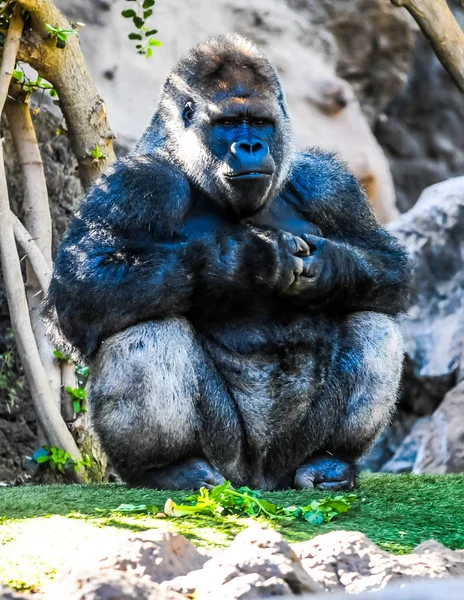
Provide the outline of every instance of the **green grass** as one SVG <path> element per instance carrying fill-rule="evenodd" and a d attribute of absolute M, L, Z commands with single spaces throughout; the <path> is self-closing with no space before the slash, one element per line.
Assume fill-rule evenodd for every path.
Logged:
<path fill-rule="evenodd" d="M 186 535 L 196 544 L 205 547 L 224 547 L 250 522 L 246 519 L 233 516 L 218 518 L 205 517 L 174 519 L 163 519 L 145 515 L 100 514 L 96 509 L 115 509 L 120 503 L 155 504 L 161 508 L 169 496 L 179 503 L 186 493 L 129 489 L 121 485 L 70 486 L 43 486 L 0 489 L 0 579 L 12 583 L 17 587 L 39 588 L 44 579 L 53 578 L 55 569 L 60 571 L 69 543 L 68 534 L 73 542 L 82 534 L 91 546 L 101 533 L 101 528 L 106 528 L 107 535 L 117 536 L 152 528 L 168 528 Z M 283 524 L 276 521 L 266 523 L 280 531 L 290 542 L 302 541 L 323 533 L 338 529 L 357 530 L 363 532 L 384 549 L 394 553 L 408 553 L 421 542 L 432 538 L 453 549 L 464 549 L 464 475 L 426 476 L 399 475 L 362 475 L 357 493 L 359 500 L 349 512 L 334 519 L 331 523 L 314 526 L 304 521 L 294 521 L 289 524 Z M 319 492 L 288 491 L 266 493 L 265 497 L 279 505 L 306 504 L 316 497 L 327 495 Z M 41 544 L 48 549 L 49 555 L 37 556 Z M 64 550 L 58 546 L 65 538 L 67 545 Z M 34 535 L 38 537 L 36 545 L 30 544 Z"/>

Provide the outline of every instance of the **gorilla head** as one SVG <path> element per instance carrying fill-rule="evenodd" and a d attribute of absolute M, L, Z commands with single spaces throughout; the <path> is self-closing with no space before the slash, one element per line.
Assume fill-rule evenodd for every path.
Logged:
<path fill-rule="evenodd" d="M 287 178 L 292 152 L 290 126 L 279 80 L 271 64 L 251 42 L 236 35 L 216 37 L 195 47 L 171 72 L 163 88 L 158 110 L 149 129 L 142 140 L 142 147 L 150 137 L 151 145 L 142 149 L 150 151 L 162 147 L 193 183 L 215 200 L 241 216 L 249 216 L 255 213 L 278 192 Z"/>

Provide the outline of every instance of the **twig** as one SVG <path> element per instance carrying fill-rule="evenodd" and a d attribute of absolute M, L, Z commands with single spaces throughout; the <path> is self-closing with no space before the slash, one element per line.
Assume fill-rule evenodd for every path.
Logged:
<path fill-rule="evenodd" d="M 423 32 L 430 41 L 438 58 L 460 90 L 464 94 L 464 34 L 449 7 L 446 0 L 390 0 L 394 5 L 406 8 L 416 21 Z"/>
<path fill-rule="evenodd" d="M 15 240 L 26 256 L 31 265 L 43 293 L 47 292 L 51 277 L 51 270 L 48 266 L 43 255 L 35 242 L 31 237 L 28 231 L 17 217 L 11 212 L 11 217 Z"/>

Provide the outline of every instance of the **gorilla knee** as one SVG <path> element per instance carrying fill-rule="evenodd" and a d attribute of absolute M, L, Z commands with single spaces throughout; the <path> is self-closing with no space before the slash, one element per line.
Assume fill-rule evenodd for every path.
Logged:
<path fill-rule="evenodd" d="M 107 453 L 121 475 L 135 468 L 135 462 L 144 468 L 161 466 L 184 455 L 192 450 L 198 419 L 195 407 L 195 397 L 198 393 L 198 384 L 196 376 L 196 365 L 198 350 L 193 330 L 186 319 L 174 318 L 134 326 L 109 338 L 99 351 L 91 368 L 89 383 L 89 406 L 95 428 Z"/>

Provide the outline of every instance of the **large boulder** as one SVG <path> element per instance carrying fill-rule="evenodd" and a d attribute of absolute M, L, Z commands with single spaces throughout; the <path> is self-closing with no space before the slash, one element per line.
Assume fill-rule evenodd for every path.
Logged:
<path fill-rule="evenodd" d="M 441 401 L 444 395 L 454 384 L 463 355 L 464 335 L 464 177 L 458 177 L 425 189 L 414 207 L 389 226 L 389 230 L 407 247 L 415 262 L 415 282 L 411 305 L 407 313 L 399 319 L 405 342 L 405 350 L 407 357 L 403 403 L 419 415 L 431 413 Z"/>

